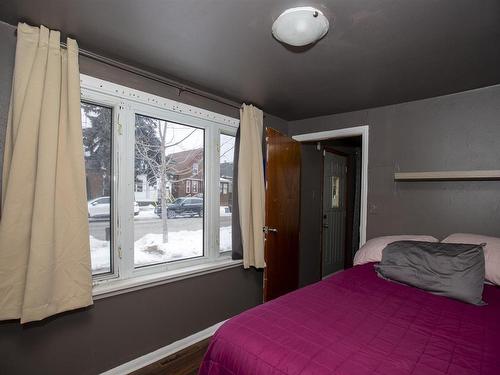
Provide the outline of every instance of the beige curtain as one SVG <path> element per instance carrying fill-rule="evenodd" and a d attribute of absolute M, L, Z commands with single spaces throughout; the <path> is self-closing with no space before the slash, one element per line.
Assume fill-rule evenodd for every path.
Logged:
<path fill-rule="evenodd" d="M 78 46 L 74 40 L 67 39 L 67 50 L 60 48 L 60 32 L 18 24 L 14 73 L 4 155 L 0 228 L 0 319 L 21 319 L 21 323 L 42 319 L 54 314 L 92 304 L 92 288 L 81 123 L 78 54 Z"/>
<path fill-rule="evenodd" d="M 265 268 L 264 249 L 264 238 L 263 229 L 265 217 L 265 192 L 263 166 L 262 144 L 263 122 L 263 111 L 253 106 L 244 104 L 240 111 L 240 143 L 238 165 L 238 200 L 242 242 L 243 246 L 243 260 L 245 269 L 251 266 L 258 268 Z"/>

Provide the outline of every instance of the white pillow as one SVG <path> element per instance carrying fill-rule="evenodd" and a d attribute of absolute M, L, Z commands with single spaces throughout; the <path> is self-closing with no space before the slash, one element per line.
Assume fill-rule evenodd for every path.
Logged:
<path fill-rule="evenodd" d="M 442 242 L 445 243 L 480 244 L 487 243 L 484 247 L 485 263 L 485 279 L 492 283 L 500 286 L 500 238 L 475 234 L 455 233 L 445 238 Z"/>
<path fill-rule="evenodd" d="M 354 259 L 354 266 L 372 262 L 380 262 L 382 257 L 382 250 L 390 243 L 397 241 L 402 241 L 406 240 L 432 242 L 436 243 L 440 241 L 434 237 L 425 235 L 398 235 L 394 236 L 387 236 L 379 237 L 371 239 L 364 244 L 356 253 Z"/>

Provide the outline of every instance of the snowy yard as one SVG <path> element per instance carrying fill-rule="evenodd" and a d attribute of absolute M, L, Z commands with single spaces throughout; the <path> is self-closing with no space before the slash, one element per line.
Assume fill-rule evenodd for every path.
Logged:
<path fill-rule="evenodd" d="M 183 226 L 182 230 L 169 230 L 167 243 L 163 243 L 162 233 L 146 233 L 134 241 L 134 258 L 135 266 L 140 266 L 177 260 L 195 257 L 203 255 L 203 229 L 195 229 L 194 219 L 193 219 L 192 230 Z M 110 263 L 110 256 L 109 241 L 101 240 L 91 234 L 90 238 L 92 267 L 93 273 L 105 272 L 109 271 Z M 231 226 L 224 226 L 220 228 L 220 251 L 231 250 Z M 141 213 L 134 218 L 139 221 L 149 219 L 160 222 L 160 219 L 152 211 L 148 210 L 139 212 Z M 232 215 L 221 207 L 221 217 Z M 202 227 L 199 222 L 198 227 Z"/>
<path fill-rule="evenodd" d="M 144 208 L 140 208 L 139 214 L 134 217 L 135 220 L 150 219 L 158 219 L 159 217 L 158 215 L 154 213 L 154 207 L 152 206 L 148 206 Z M 227 216 L 231 216 L 231 212 L 229 211 L 229 207 L 225 206 L 221 206 L 220 209 L 220 216 L 222 217 Z"/>

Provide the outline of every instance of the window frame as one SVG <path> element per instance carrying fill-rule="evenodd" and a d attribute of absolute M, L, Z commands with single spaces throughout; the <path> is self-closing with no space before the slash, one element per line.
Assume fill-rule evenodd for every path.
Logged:
<path fill-rule="evenodd" d="M 229 252 L 219 252 L 220 219 L 220 197 L 219 190 L 220 168 L 219 160 L 220 146 L 220 134 L 235 136 L 239 123 L 237 119 L 143 92 L 86 75 L 80 74 L 81 102 L 104 106 L 112 109 L 112 154 L 111 219 L 111 272 L 93 276 L 94 286 L 94 296 L 105 296 L 179 279 L 239 265 L 242 261 L 231 261 Z M 134 263 L 134 215 L 133 208 L 135 185 L 135 114 L 152 117 L 204 130 L 204 184 L 202 189 L 204 193 L 203 256 L 135 268 Z"/>
<path fill-rule="evenodd" d="M 117 135 L 118 112 L 119 104 L 114 100 L 105 96 L 101 96 L 96 93 L 93 95 L 83 95 L 84 90 L 81 87 L 81 95 L 80 102 L 86 103 L 109 108 L 112 110 L 112 115 L 111 132 L 112 136 L 111 143 L 111 176 L 110 181 L 111 185 L 110 190 L 110 223 L 111 227 L 110 234 L 110 271 L 92 275 L 93 283 L 94 285 L 103 280 L 116 279 L 118 275 L 116 266 L 118 261 L 117 242 L 117 234 L 115 229 L 118 225 L 117 206 L 115 199 L 117 186 L 114 182 L 116 180 L 118 172 L 118 161 L 117 154 L 119 153 L 119 149 Z"/>
<path fill-rule="evenodd" d="M 144 192 L 144 182 L 141 180 L 136 180 L 135 182 L 134 191 L 137 192 Z"/>
<path fill-rule="evenodd" d="M 221 135 L 224 135 L 234 137 L 235 144 L 236 146 L 236 132 L 229 132 L 224 130 L 219 132 L 218 137 L 217 155 L 218 157 L 217 165 L 218 171 L 218 208 L 220 213 L 220 196 L 222 194 L 224 194 L 223 191 L 224 190 L 222 185 L 226 183 L 220 183 L 220 157 L 221 147 L 220 143 Z M 226 256 L 231 255 L 232 249 L 226 250 L 220 250 L 220 241 L 217 245 L 219 250 L 219 254 L 222 256 Z M 219 213 L 218 218 L 219 222 L 218 223 L 218 238 L 220 238 L 220 215 Z M 234 176 L 234 165 L 235 161 L 233 157 L 233 178 Z M 229 184 L 227 187 L 227 192 L 229 195 Z"/>

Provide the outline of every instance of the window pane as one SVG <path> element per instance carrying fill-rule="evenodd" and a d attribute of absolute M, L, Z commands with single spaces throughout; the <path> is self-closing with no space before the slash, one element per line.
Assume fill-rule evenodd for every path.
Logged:
<path fill-rule="evenodd" d="M 136 267 L 203 256 L 204 178 L 204 130 L 136 114 L 135 143 L 135 181 L 142 180 L 142 188 L 135 191 L 135 199 L 139 207 L 134 222 L 134 262 Z M 187 199 L 192 196 L 200 197 L 198 199 Z M 196 182 L 196 192 L 193 187 Z"/>
<path fill-rule="evenodd" d="M 92 271 L 94 275 L 111 272 L 112 257 L 111 244 L 111 207 L 112 145 L 112 109 L 94 104 L 81 103 L 81 110 L 83 141 L 85 160 L 87 197 L 88 201 L 88 212 L 90 235 L 91 257 Z"/>
<path fill-rule="evenodd" d="M 232 208 L 233 188 L 232 190 L 233 172 L 234 151 L 235 143 L 235 137 L 223 134 L 220 134 L 220 184 L 219 188 L 220 196 L 220 252 L 231 250 L 232 244 L 231 236 L 232 230 L 231 214 Z"/>

